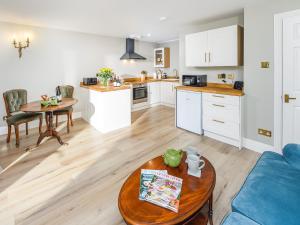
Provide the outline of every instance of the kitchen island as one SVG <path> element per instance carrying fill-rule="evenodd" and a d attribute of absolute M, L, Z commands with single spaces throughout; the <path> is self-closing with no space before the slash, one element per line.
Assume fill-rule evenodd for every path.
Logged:
<path fill-rule="evenodd" d="M 131 125 L 131 100 L 130 85 L 123 85 L 119 87 L 108 86 L 106 87 L 98 85 L 85 85 L 84 86 L 82 82 L 80 85 L 81 89 L 81 93 L 83 98 L 82 101 L 84 105 L 82 115 L 83 119 L 90 123 L 94 128 L 103 133 L 105 133 L 129 126 Z"/>

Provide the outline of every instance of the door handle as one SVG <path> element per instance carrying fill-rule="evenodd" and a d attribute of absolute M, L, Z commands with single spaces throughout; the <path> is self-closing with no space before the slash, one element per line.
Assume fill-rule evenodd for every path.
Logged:
<path fill-rule="evenodd" d="M 292 98 L 288 95 L 290 94 L 286 94 L 285 93 L 284 98 L 285 103 L 289 103 L 290 100 L 296 100 L 296 98 Z"/>

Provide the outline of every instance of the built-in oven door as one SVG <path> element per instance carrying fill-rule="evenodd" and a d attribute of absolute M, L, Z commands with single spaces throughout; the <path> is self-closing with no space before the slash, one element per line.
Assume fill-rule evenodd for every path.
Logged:
<path fill-rule="evenodd" d="M 133 88 L 133 103 L 135 104 L 145 102 L 147 102 L 148 98 L 147 87 L 137 87 Z"/>

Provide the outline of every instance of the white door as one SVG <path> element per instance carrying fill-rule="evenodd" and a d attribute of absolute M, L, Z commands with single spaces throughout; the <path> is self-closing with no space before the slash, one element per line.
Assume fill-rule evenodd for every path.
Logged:
<path fill-rule="evenodd" d="M 202 99 L 201 97 L 201 93 L 192 92 L 178 91 L 177 92 L 177 98 L 176 113 L 177 127 L 199 134 L 202 134 L 202 120 L 201 109 L 202 105 L 201 103 Z"/>
<path fill-rule="evenodd" d="M 186 35 L 185 40 L 185 58 L 186 66 L 191 67 L 202 66 L 206 66 L 208 61 L 207 48 L 207 32 L 201 32 L 197 33 Z"/>
<path fill-rule="evenodd" d="M 161 94 L 160 91 L 161 87 L 160 86 L 160 82 L 151 82 L 153 83 L 148 83 L 148 92 L 149 104 L 155 104 L 160 103 L 160 98 Z"/>
<path fill-rule="evenodd" d="M 208 31 L 208 56 L 207 58 L 209 66 L 237 66 L 238 64 L 238 25 L 233 25 L 235 26 L 231 26 L 212 30 Z"/>
<path fill-rule="evenodd" d="M 287 19 L 284 19 L 283 24 L 283 145 L 290 143 L 295 143 L 300 144 L 300 16 L 296 17 L 292 17 Z"/>

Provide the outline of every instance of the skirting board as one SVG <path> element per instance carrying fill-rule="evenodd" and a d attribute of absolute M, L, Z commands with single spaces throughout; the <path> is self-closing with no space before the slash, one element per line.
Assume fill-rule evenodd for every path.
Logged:
<path fill-rule="evenodd" d="M 231 139 L 217 134 L 211 132 L 205 131 L 204 130 L 204 135 L 217 140 L 223 142 L 234 146 L 239 148 L 240 149 L 241 149 L 241 145 L 240 141 Z"/>
<path fill-rule="evenodd" d="M 266 151 L 273 151 L 278 153 L 281 154 L 281 152 L 279 152 L 275 151 L 275 150 L 274 146 L 266 144 L 253 140 L 245 138 L 243 138 L 243 147 L 248 149 L 251 150 L 261 153 L 262 153 Z"/>
<path fill-rule="evenodd" d="M 7 133 L 7 126 L 4 126 L 0 127 L 0 135 L 6 135 Z M 34 121 L 29 123 L 29 128 L 34 128 L 38 127 L 39 123 L 38 124 L 38 120 Z M 82 117 L 81 112 L 74 112 L 73 115 L 73 119 L 77 119 Z M 59 122 L 63 122 L 67 120 L 67 117 L 65 116 L 61 116 L 57 117 L 59 118 L 58 120 Z M 20 125 L 22 126 L 20 126 L 20 131 L 25 130 L 25 126 Z M 43 124 L 45 124 L 45 120 L 43 120 Z M 12 131 L 14 130 L 13 128 Z"/>

